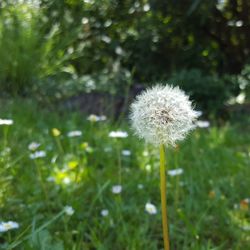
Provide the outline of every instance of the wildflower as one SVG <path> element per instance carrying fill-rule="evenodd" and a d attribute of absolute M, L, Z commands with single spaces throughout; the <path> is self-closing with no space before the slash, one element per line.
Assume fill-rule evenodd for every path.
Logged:
<path fill-rule="evenodd" d="M 186 94 L 177 87 L 167 86 L 169 85 L 163 86 L 158 85 L 145 91 L 137 97 L 136 101 L 132 104 L 130 117 L 133 129 L 138 136 L 145 139 L 148 142 L 157 145 L 170 145 L 174 146 L 177 141 L 184 139 L 186 135 L 190 130 L 195 128 L 194 122 L 198 117 L 197 112 L 193 110 L 191 102 Z"/>
<path fill-rule="evenodd" d="M 247 198 L 240 201 L 240 209 L 244 211 L 247 211 L 249 207 L 249 204 L 250 200 Z"/>
<path fill-rule="evenodd" d="M 112 131 L 109 133 L 109 137 L 114 138 L 124 138 L 128 137 L 128 133 L 124 131 Z"/>
<path fill-rule="evenodd" d="M 101 209 L 101 214 L 104 218 L 105 217 L 109 215 L 109 211 L 107 209 L 103 209 L 102 211 Z"/>
<path fill-rule="evenodd" d="M 60 136 L 61 132 L 61 131 L 56 128 L 53 128 L 52 130 L 52 134 L 55 138 L 56 137 Z"/>
<path fill-rule="evenodd" d="M 157 213 L 157 209 L 156 206 L 151 203 L 147 202 L 149 203 L 146 203 L 145 207 L 145 211 L 150 214 L 153 215 Z"/>
<path fill-rule="evenodd" d="M 0 125 L 13 125 L 14 122 L 12 121 L 14 120 L 8 119 L 0 119 Z"/>
<path fill-rule="evenodd" d="M 71 169 L 75 169 L 79 164 L 79 162 L 77 161 L 72 161 L 68 162 L 68 168 Z"/>
<path fill-rule="evenodd" d="M 210 126 L 210 122 L 208 121 L 196 121 L 196 126 L 200 128 L 208 128 Z"/>
<path fill-rule="evenodd" d="M 82 132 L 78 130 L 74 130 L 76 131 L 72 131 L 68 132 L 67 136 L 70 137 L 78 137 L 82 135 Z"/>
<path fill-rule="evenodd" d="M 122 155 L 125 156 L 130 156 L 131 155 L 131 151 L 129 150 L 122 150 Z"/>
<path fill-rule="evenodd" d="M 182 168 L 178 168 L 176 169 L 170 170 L 168 171 L 168 175 L 173 176 L 175 176 L 183 174 L 183 169 Z"/>
<path fill-rule="evenodd" d="M 34 159 L 46 157 L 46 152 L 44 151 L 37 151 L 31 154 L 30 155 L 30 159 Z"/>
<path fill-rule="evenodd" d="M 149 164 L 148 163 L 145 167 L 145 169 L 147 172 L 151 172 L 152 168 L 153 167 Z"/>
<path fill-rule="evenodd" d="M 122 191 L 122 186 L 120 185 L 114 185 L 112 188 L 112 193 L 117 194 L 121 193 Z"/>
<path fill-rule="evenodd" d="M 5 232 L 13 229 L 17 229 L 19 228 L 19 224 L 17 222 L 9 221 L 7 222 L 1 222 L 0 225 L 0 232 Z"/>
<path fill-rule="evenodd" d="M 215 191 L 211 190 L 208 195 L 210 199 L 211 199 L 215 198 L 216 194 Z"/>
<path fill-rule="evenodd" d="M 75 212 L 73 208 L 72 207 L 67 205 L 67 206 L 64 207 L 64 209 L 65 213 L 69 216 L 72 216 L 74 213 Z"/>
<path fill-rule="evenodd" d="M 89 120 L 91 122 L 105 121 L 107 119 L 106 116 L 103 115 L 99 116 L 92 114 L 88 116 L 87 120 Z"/>
<path fill-rule="evenodd" d="M 28 145 L 28 149 L 32 151 L 35 151 L 41 144 L 36 142 L 32 142 Z"/>
<path fill-rule="evenodd" d="M 65 177 L 64 179 L 63 177 L 63 183 L 67 185 L 71 183 L 71 179 L 69 177 Z"/>

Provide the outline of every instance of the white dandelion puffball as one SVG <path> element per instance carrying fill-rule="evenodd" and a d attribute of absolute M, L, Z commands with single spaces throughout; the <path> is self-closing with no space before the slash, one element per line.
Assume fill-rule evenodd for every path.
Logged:
<path fill-rule="evenodd" d="M 132 123 L 132 127 L 137 135 L 141 138 L 144 138 L 146 142 L 158 145 L 162 144 L 175 146 L 176 141 L 183 140 L 189 131 L 195 128 L 195 122 L 198 116 L 197 112 L 193 110 L 192 104 L 187 95 L 177 87 L 156 85 L 139 95 L 131 106 L 131 111 L 130 118 Z"/>

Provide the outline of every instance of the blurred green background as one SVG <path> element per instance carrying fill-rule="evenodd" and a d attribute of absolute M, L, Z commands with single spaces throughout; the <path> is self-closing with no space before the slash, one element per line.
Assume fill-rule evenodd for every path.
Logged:
<path fill-rule="evenodd" d="M 1 95 L 19 95 L 23 96 L 34 95 L 40 100 L 53 102 L 59 99 L 64 100 L 82 93 L 96 92 L 111 95 L 121 99 L 128 93 L 133 95 L 148 85 L 166 82 L 179 85 L 192 96 L 199 108 L 208 113 L 217 113 L 223 110 L 223 105 L 228 103 L 242 102 L 249 99 L 249 90 L 250 68 L 249 64 L 250 44 L 250 2 L 246 0 L 229 0 L 207 1 L 196 0 L 184 1 L 173 0 L 165 1 L 103 0 L 105 1 L 83 0 L 1 0 L 0 7 L 0 82 Z"/>

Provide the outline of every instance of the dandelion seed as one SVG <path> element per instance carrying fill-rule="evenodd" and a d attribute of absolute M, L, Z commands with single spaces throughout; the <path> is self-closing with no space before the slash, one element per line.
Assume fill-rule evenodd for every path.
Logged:
<path fill-rule="evenodd" d="M 52 131 L 52 135 L 55 137 L 57 137 L 61 135 L 61 131 L 56 128 L 53 128 Z"/>
<path fill-rule="evenodd" d="M 67 136 L 70 137 L 77 137 L 82 136 L 82 132 L 78 130 L 74 130 L 76 131 L 72 131 L 68 132 Z"/>
<path fill-rule="evenodd" d="M 46 152 L 44 151 L 37 151 L 31 154 L 30 155 L 30 159 L 34 159 L 47 157 L 46 156 Z"/>
<path fill-rule="evenodd" d="M 67 206 L 64 207 L 64 212 L 65 210 L 66 215 L 71 216 L 73 215 L 75 211 L 74 210 L 72 207 L 67 205 Z"/>
<path fill-rule="evenodd" d="M 114 185 L 112 188 L 112 193 L 117 194 L 121 193 L 122 191 L 122 186 L 120 185 Z"/>
<path fill-rule="evenodd" d="M 151 203 L 147 202 L 149 203 L 146 203 L 145 207 L 145 211 L 150 214 L 152 215 L 157 214 L 157 209 L 155 205 Z"/>
<path fill-rule="evenodd" d="M 184 172 L 182 168 L 176 168 L 178 169 L 169 170 L 168 173 L 167 171 L 168 175 L 173 176 L 175 176 L 183 174 L 183 172 Z"/>
<path fill-rule="evenodd" d="M 109 215 L 109 211 L 107 209 L 103 209 L 102 211 L 101 209 L 101 214 L 104 218 L 105 217 Z"/>
<path fill-rule="evenodd" d="M 129 150 L 122 150 L 122 155 L 125 156 L 130 156 L 131 155 L 131 151 Z"/>
<path fill-rule="evenodd" d="M 9 221 L 7 222 L 1 222 L 0 225 L 0 232 L 5 232 L 13 229 L 17 229 L 19 228 L 19 224 L 17 222 Z"/>
<path fill-rule="evenodd" d="M 41 144 L 36 142 L 32 142 L 28 145 L 28 149 L 32 151 L 35 151 Z"/>
<path fill-rule="evenodd" d="M 184 139 L 189 131 L 195 128 L 194 122 L 198 117 L 197 112 L 193 110 L 191 102 L 186 94 L 177 87 L 167 86 L 169 85 L 163 86 L 158 85 L 145 91 L 137 97 L 135 102 L 132 104 L 130 117 L 133 129 L 138 136 L 145 139 L 146 141 L 155 145 L 175 145 L 177 141 Z"/>
<path fill-rule="evenodd" d="M 208 128 L 210 126 L 210 122 L 208 121 L 196 121 L 196 126 L 200 128 Z"/>
<path fill-rule="evenodd" d="M 8 119 L 0 119 L 0 125 L 13 125 L 14 122 L 12 121 L 14 120 Z"/>
<path fill-rule="evenodd" d="M 109 137 L 114 138 L 124 138 L 128 137 L 128 133 L 124 131 L 112 131 L 109 133 Z"/>

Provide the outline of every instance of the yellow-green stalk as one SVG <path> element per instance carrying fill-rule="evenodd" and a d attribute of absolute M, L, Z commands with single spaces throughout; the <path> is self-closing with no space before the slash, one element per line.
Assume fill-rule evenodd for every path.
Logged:
<path fill-rule="evenodd" d="M 164 246 L 164 250 L 168 250 L 170 249 L 169 234 L 168 229 L 167 210 L 167 206 L 166 187 L 166 168 L 165 151 L 165 147 L 162 143 L 160 146 L 160 185 L 161 195 L 162 221 L 163 234 Z"/>

